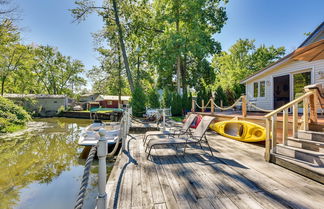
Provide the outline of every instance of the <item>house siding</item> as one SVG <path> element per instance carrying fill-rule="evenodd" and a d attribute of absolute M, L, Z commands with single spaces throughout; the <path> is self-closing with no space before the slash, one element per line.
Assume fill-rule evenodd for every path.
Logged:
<path fill-rule="evenodd" d="M 324 83 L 324 60 L 318 60 L 313 62 L 301 61 L 291 61 L 276 68 L 253 79 L 246 83 L 246 91 L 247 99 L 252 102 L 257 106 L 261 108 L 269 110 L 273 110 L 273 77 L 275 77 L 290 74 L 290 101 L 292 98 L 293 94 L 292 90 L 293 86 L 292 74 L 305 70 L 310 69 L 312 73 L 312 78 L 311 83 Z M 265 97 L 253 97 L 253 82 L 259 82 L 262 81 L 266 81 L 265 92 Z M 250 111 L 254 111 L 251 108 Z"/>

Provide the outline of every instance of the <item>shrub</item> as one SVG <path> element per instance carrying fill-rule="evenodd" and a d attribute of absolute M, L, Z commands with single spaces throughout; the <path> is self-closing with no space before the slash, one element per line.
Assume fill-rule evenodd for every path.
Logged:
<path fill-rule="evenodd" d="M 160 102 L 159 100 L 160 96 L 158 92 L 154 89 L 150 89 L 152 90 L 149 90 L 148 95 L 148 107 L 153 108 L 159 108 L 160 106 Z"/>
<path fill-rule="evenodd" d="M 137 83 L 135 87 L 134 91 L 132 95 L 131 104 L 133 115 L 137 117 L 141 117 L 145 112 L 146 110 L 145 105 L 146 101 L 146 97 L 144 91 L 140 85 L 140 84 Z"/>
<path fill-rule="evenodd" d="M 177 93 L 173 93 L 171 105 L 171 111 L 173 116 L 181 116 L 182 114 L 182 100 L 181 96 Z"/>
<path fill-rule="evenodd" d="M 169 108 L 171 106 L 172 96 L 171 92 L 166 88 L 163 90 L 162 101 L 162 107 L 165 108 Z"/>
<path fill-rule="evenodd" d="M 31 118 L 29 114 L 21 107 L 13 103 L 12 101 L 2 97 L 0 97 L 0 132 L 4 133 L 5 132 L 12 132 L 18 129 L 22 129 Z"/>

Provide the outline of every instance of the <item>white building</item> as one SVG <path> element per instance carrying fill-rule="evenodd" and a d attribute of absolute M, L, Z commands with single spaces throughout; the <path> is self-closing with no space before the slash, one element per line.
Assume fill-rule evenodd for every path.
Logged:
<path fill-rule="evenodd" d="M 276 109 L 303 94 L 303 87 L 310 84 L 319 83 L 324 83 L 324 22 L 315 29 L 315 30 L 296 50 L 274 63 L 259 71 L 240 82 L 246 85 L 246 93 L 248 101 L 252 102 L 257 106 L 264 109 L 271 110 Z"/>

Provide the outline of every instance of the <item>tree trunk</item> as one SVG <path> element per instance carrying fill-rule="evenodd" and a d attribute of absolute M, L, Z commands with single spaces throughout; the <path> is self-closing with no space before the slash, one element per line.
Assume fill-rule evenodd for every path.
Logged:
<path fill-rule="evenodd" d="M 5 95 L 4 94 L 4 89 L 6 77 L 2 77 L 1 82 L 1 96 Z"/>
<path fill-rule="evenodd" d="M 119 82 L 118 89 L 118 108 L 121 108 L 122 107 L 121 92 L 122 86 L 121 73 L 122 69 L 121 60 L 120 49 L 118 46 L 118 84 Z"/>
<path fill-rule="evenodd" d="M 180 96 L 181 92 L 181 60 L 180 47 L 179 45 L 177 46 L 178 50 L 178 54 L 176 60 L 177 58 L 176 63 L 176 69 L 177 81 L 176 79 L 177 85 L 177 91 Z M 178 16 L 176 22 L 176 29 L 177 33 L 180 33 L 179 18 L 179 10 L 178 12 L 177 11 Z M 178 7 L 178 11 L 179 9 Z"/>
<path fill-rule="evenodd" d="M 122 52 L 124 63 L 128 80 L 130 88 L 132 93 L 134 92 L 134 86 L 132 77 L 128 61 L 128 59 L 127 55 L 123 38 L 123 34 L 121 25 L 119 19 L 118 8 L 116 0 L 113 0 L 113 6 L 114 10 L 115 20 L 117 26 L 119 39 L 120 45 Z"/>
<path fill-rule="evenodd" d="M 182 84 L 183 94 L 186 95 L 187 93 L 187 86 L 186 77 L 186 73 L 187 63 L 186 65 L 187 60 L 187 56 L 185 53 L 184 58 L 181 66 L 181 70 Z"/>

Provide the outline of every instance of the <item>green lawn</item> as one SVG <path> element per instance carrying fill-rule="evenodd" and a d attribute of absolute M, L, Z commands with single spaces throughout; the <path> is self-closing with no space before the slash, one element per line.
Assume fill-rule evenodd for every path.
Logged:
<path fill-rule="evenodd" d="M 170 119 L 171 119 L 178 122 L 182 122 L 184 118 L 183 116 L 171 116 Z"/>

